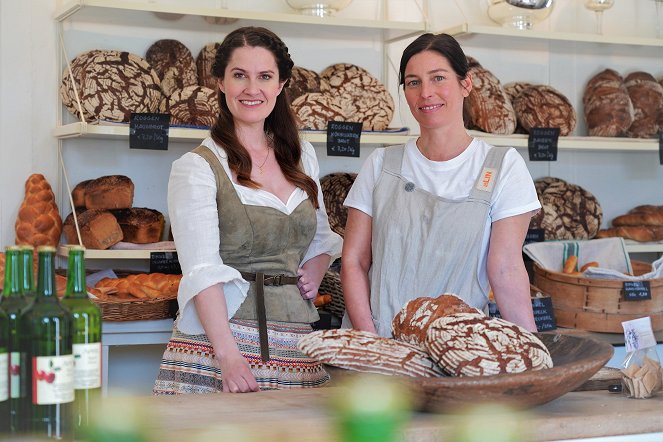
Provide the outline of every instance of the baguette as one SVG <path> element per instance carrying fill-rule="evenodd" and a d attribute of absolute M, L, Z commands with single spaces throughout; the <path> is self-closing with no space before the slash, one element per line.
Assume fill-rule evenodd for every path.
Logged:
<path fill-rule="evenodd" d="M 589 262 L 588 262 L 581 267 L 580 272 L 581 273 L 585 272 L 588 268 L 593 267 L 599 267 L 599 263 L 595 261 L 591 261 Z"/>
<path fill-rule="evenodd" d="M 578 257 L 575 255 L 570 255 L 564 263 L 562 272 L 565 273 L 572 273 L 576 271 Z"/>
<path fill-rule="evenodd" d="M 663 211 L 659 212 L 651 211 L 638 211 L 634 212 L 629 212 L 628 214 L 620 215 L 613 219 L 612 223 L 614 227 L 625 226 L 663 226 Z"/>

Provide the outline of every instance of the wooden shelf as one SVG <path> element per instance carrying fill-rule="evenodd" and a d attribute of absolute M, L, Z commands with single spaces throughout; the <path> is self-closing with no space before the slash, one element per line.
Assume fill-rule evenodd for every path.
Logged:
<path fill-rule="evenodd" d="M 85 249 L 85 259 L 96 259 L 119 260 L 149 260 L 152 252 L 175 252 L 175 250 L 105 250 Z M 56 253 L 60 256 L 68 256 L 69 247 L 66 245 L 59 245 Z"/>
<path fill-rule="evenodd" d="M 631 240 L 625 240 L 626 250 L 630 253 L 663 253 L 663 242 L 639 242 Z"/>
<path fill-rule="evenodd" d="M 578 42 L 608 44 L 617 45 L 627 45 L 661 47 L 663 46 L 663 39 L 642 37 L 590 34 L 591 33 L 580 33 L 558 32 L 531 30 L 520 30 L 496 26 L 476 25 L 465 23 L 440 31 L 454 36 L 471 35 L 478 35 L 523 38 Z"/>
<path fill-rule="evenodd" d="M 56 9 L 54 17 L 58 21 L 63 21 L 86 9 L 100 9 L 102 14 L 107 10 L 129 11 L 192 15 L 247 20 L 254 21 L 288 23 L 302 25 L 340 27 L 386 31 L 386 41 L 395 41 L 419 34 L 426 31 L 426 24 L 422 22 L 363 19 L 339 17 L 321 17 L 304 15 L 292 13 L 252 11 L 246 10 L 235 10 L 206 7 L 199 7 L 183 1 L 178 4 L 161 4 L 131 1 L 113 0 L 68 0 L 61 3 Z"/>

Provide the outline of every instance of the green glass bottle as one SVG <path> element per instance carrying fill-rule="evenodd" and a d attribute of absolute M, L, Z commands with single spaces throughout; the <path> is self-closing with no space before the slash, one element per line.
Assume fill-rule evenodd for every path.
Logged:
<path fill-rule="evenodd" d="M 21 332 L 23 345 L 27 352 L 30 363 L 30 377 L 27 394 L 30 399 L 26 412 L 28 416 L 28 431 L 38 437 L 44 437 L 69 440 L 73 438 L 74 362 L 71 335 L 72 320 L 69 311 L 61 305 L 56 295 L 55 274 L 55 248 L 41 245 L 38 249 L 38 272 L 36 297 L 30 309 L 24 313 L 21 319 Z"/>
<path fill-rule="evenodd" d="M 71 312 L 73 319 L 72 335 L 74 360 L 74 385 L 75 391 L 74 414 L 74 436 L 77 440 L 85 431 L 89 424 L 92 409 L 99 399 L 101 391 L 101 336 L 102 318 L 100 308 L 90 300 L 87 293 L 84 257 L 85 248 L 80 246 L 74 246 L 69 249 L 67 283 L 64 297 L 61 302 Z"/>
<path fill-rule="evenodd" d="M 1 434 L 10 432 L 10 407 L 9 384 L 9 319 L 6 313 L 0 307 L 0 439 L 4 438 Z"/>
<path fill-rule="evenodd" d="M 21 347 L 21 338 L 19 329 L 21 316 L 29 309 L 32 302 L 23 296 L 22 289 L 22 278 L 23 268 L 20 253 L 20 248 L 15 246 L 6 247 L 6 258 L 3 293 L 2 301 L 0 306 L 8 316 L 9 336 L 8 346 L 9 358 L 9 380 L 10 412 L 9 431 L 14 434 L 24 429 L 24 423 L 21 419 L 22 402 L 26 400 L 26 382 L 27 374 L 22 372 L 22 368 L 27 369 L 26 353 Z"/>
<path fill-rule="evenodd" d="M 35 296 L 36 296 L 34 279 L 34 247 L 27 245 L 20 246 L 21 252 L 20 254 L 21 258 L 22 278 L 22 291 L 24 296 L 30 300 L 34 300 Z"/>

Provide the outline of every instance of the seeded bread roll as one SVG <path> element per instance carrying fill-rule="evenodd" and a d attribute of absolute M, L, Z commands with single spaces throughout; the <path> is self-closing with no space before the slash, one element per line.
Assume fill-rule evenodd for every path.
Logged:
<path fill-rule="evenodd" d="M 159 242 L 163 233 L 164 225 L 165 220 L 163 214 L 156 210 L 147 208 L 135 208 L 117 209 L 110 212 L 115 216 L 123 234 L 123 241 L 138 244 L 144 244 Z"/>
<path fill-rule="evenodd" d="M 121 175 L 112 175 L 108 176 L 103 176 L 90 181 L 85 187 L 85 207 L 88 209 L 115 209 L 132 207 L 133 203 L 134 189 L 134 185 L 132 181 L 129 177 Z"/>
<path fill-rule="evenodd" d="M 521 90 L 513 101 L 513 104 L 519 125 L 528 133 L 532 128 L 543 127 L 560 128 L 560 136 L 567 136 L 571 134 L 575 128 L 576 124 L 576 113 L 570 101 L 560 92 L 550 86 L 542 85 L 534 85 Z"/>
<path fill-rule="evenodd" d="M 183 90 L 177 91 L 169 97 L 164 99 L 160 106 L 160 111 L 164 113 L 170 113 L 171 117 L 170 124 L 181 124 L 205 127 L 212 127 L 215 123 L 220 110 L 216 91 L 203 86 L 187 86 Z"/>
<path fill-rule="evenodd" d="M 392 332 L 394 339 L 404 341 L 416 346 L 426 351 L 425 342 L 429 325 L 440 317 L 454 313 L 482 313 L 465 303 L 462 299 L 454 294 L 446 293 L 436 298 L 426 297 L 421 297 L 408 301 L 405 305 L 392 320 Z"/>
<path fill-rule="evenodd" d="M 607 68 L 590 79 L 586 86 L 583 97 L 584 114 L 590 136 L 616 137 L 625 136 L 634 119 L 634 108 L 622 77 L 615 71 Z"/>
<path fill-rule="evenodd" d="M 463 108 L 466 127 L 494 134 L 513 134 L 516 128 L 516 115 L 510 100 L 499 80 L 488 70 L 480 66 L 471 66 L 469 72 L 472 76 L 472 89 L 464 102 Z"/>
<path fill-rule="evenodd" d="M 451 376 L 481 376 L 523 372 L 529 370 L 539 370 L 552 367 L 553 363 L 549 351 L 541 341 L 532 333 L 519 326 L 498 318 L 491 318 L 479 313 L 458 313 L 440 317 L 429 326 L 425 343 L 432 358 Z"/>
<path fill-rule="evenodd" d="M 90 249 L 98 249 L 105 250 L 121 241 L 123 237 L 122 231 L 115 217 L 108 210 L 98 210 L 94 209 L 77 212 L 77 219 L 83 246 Z M 79 242 L 72 213 L 65 219 L 63 231 L 68 244 L 79 244 Z"/>
<path fill-rule="evenodd" d="M 198 79 L 198 84 L 216 91 L 218 89 L 217 78 L 212 75 L 212 68 L 216 55 L 217 50 L 220 45 L 220 42 L 213 42 L 206 45 L 201 49 L 196 58 L 196 64 Z"/>
<path fill-rule="evenodd" d="M 648 138 L 655 137 L 660 130 L 663 130 L 663 88 L 650 73 L 642 72 L 632 72 L 623 80 L 634 108 L 634 118 L 633 122 L 626 132 L 629 137 L 642 138 Z"/>
<path fill-rule="evenodd" d="M 310 357 L 326 364 L 351 370 L 389 375 L 395 375 L 429 377 L 438 377 L 443 375 L 443 371 L 430 359 L 427 354 L 416 347 L 404 342 L 379 336 L 371 333 L 352 329 L 332 329 L 315 331 L 301 338 L 298 344 L 298 349 Z"/>

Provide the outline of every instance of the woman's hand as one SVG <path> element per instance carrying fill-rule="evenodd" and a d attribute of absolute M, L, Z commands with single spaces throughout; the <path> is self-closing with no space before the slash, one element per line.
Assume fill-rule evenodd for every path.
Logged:
<path fill-rule="evenodd" d="M 299 280 L 297 286 L 303 299 L 308 300 L 312 300 L 317 296 L 320 284 L 329 266 L 331 258 L 330 255 L 322 254 L 308 260 L 303 266 L 298 269 Z"/>
<path fill-rule="evenodd" d="M 253 374 L 250 369 L 248 362 L 238 350 L 227 354 L 219 359 L 219 363 L 221 371 L 222 379 L 223 392 L 238 393 L 254 392 L 259 391 L 259 387 Z"/>

